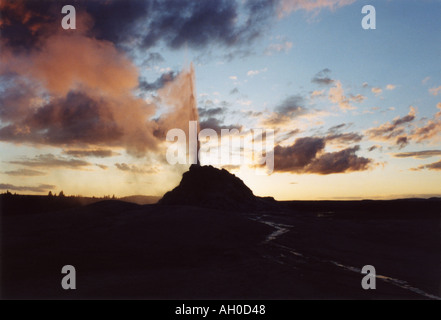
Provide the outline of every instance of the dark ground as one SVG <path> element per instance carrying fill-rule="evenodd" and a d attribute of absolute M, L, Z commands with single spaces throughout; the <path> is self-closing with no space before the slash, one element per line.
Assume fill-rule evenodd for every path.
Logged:
<path fill-rule="evenodd" d="M 441 297 L 441 203 L 440 199 L 424 200 L 327 202 L 280 202 L 277 209 L 238 212 L 188 206 L 140 205 L 119 201 L 105 201 L 89 204 L 49 199 L 45 197 L 26 199 L 2 195 L 1 200 L 1 294 L 3 299 L 18 298 L 58 299 L 87 298 L 208 299 L 427 299 Z M 377 279 L 377 289 L 365 291 L 360 287 L 363 276 L 359 270 L 366 264 L 374 266 L 383 279 Z M 77 290 L 64 291 L 61 287 L 61 268 L 68 264 L 75 266 L 77 273 Z"/>

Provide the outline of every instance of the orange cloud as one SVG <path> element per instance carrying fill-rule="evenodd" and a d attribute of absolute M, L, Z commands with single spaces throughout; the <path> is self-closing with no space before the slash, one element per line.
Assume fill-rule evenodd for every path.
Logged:
<path fill-rule="evenodd" d="M 328 9 L 332 11 L 337 9 L 341 7 L 349 5 L 355 2 L 355 0 L 281 0 L 278 9 L 277 13 L 279 18 L 281 18 L 291 13 L 299 10 L 312 11 L 318 12 L 323 9 Z"/>
<path fill-rule="evenodd" d="M 192 67 L 167 83 L 159 93 L 162 102 L 170 107 L 170 111 L 157 119 L 153 119 L 159 106 L 134 94 L 139 85 L 139 71 L 123 51 L 118 50 L 112 42 L 97 39 L 88 35 L 88 29 L 91 25 L 90 16 L 79 13 L 77 21 L 78 30 L 66 32 L 54 27 L 52 35 L 46 34 L 38 38 L 38 45 L 24 52 L 14 52 L 10 46 L 2 47 L 0 74 L 8 79 L 0 98 L 0 118 L 5 124 L 0 130 L 0 140 L 18 143 L 24 142 L 82 149 L 108 147 L 122 147 L 135 156 L 143 156 L 149 151 L 157 152 L 165 139 L 164 132 L 171 128 L 188 128 L 188 120 L 198 120 L 196 102 L 194 95 L 194 71 Z"/>

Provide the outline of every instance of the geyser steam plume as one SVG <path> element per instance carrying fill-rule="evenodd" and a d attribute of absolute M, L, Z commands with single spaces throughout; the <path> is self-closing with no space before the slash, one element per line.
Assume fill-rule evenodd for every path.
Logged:
<path fill-rule="evenodd" d="M 165 129 L 164 135 L 169 129 L 178 128 L 184 130 L 187 138 L 188 150 L 194 150 L 195 148 L 190 143 L 197 143 L 196 150 L 199 150 L 199 142 L 197 138 L 200 129 L 195 88 L 195 73 L 193 64 L 191 63 L 189 67 L 184 69 L 174 80 L 168 83 L 158 92 L 161 99 L 165 104 L 173 107 L 165 117 L 159 119 L 160 128 Z M 196 121 L 197 125 L 196 136 L 194 130 L 189 130 L 189 125 L 190 121 Z M 197 157 L 198 151 L 196 154 L 190 155 L 192 160 Z M 199 160 L 196 161 L 199 165 Z"/>

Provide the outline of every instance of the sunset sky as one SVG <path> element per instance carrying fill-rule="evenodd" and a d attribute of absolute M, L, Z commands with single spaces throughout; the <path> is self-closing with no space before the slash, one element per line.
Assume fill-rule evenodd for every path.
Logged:
<path fill-rule="evenodd" d="M 245 133 L 254 128 L 275 129 L 274 172 L 268 176 L 252 166 L 230 167 L 257 195 L 286 199 L 343 199 L 421 197 L 441 196 L 441 1 L 397 0 L 364 1 L 350 0 L 228 0 L 124 1 L 120 0 L 92 1 L 0 1 L 0 193 L 8 190 L 22 194 L 45 194 L 62 190 L 69 195 L 100 196 L 161 195 L 175 186 L 188 166 L 168 164 L 165 158 L 168 145 L 164 135 L 172 128 L 188 129 L 188 121 L 193 120 L 191 92 L 195 93 L 201 128 L 236 128 Z M 61 9 L 66 3 L 76 7 L 76 30 L 63 30 Z M 361 8 L 368 3 L 376 8 L 376 30 L 363 30 Z"/>

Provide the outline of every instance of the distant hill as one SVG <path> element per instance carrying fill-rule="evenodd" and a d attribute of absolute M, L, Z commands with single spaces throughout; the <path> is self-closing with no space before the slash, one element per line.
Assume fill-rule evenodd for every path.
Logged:
<path fill-rule="evenodd" d="M 33 214 L 65 210 L 80 207 L 107 200 L 111 200 L 111 197 L 105 197 L 101 198 L 93 197 L 66 196 L 62 197 L 56 196 L 27 195 L 0 194 L 0 214 L 10 215 Z M 141 205 L 157 203 L 160 197 L 156 196 L 151 196 L 135 195 L 116 199 L 114 197 L 113 200 L 117 200 Z"/>
<path fill-rule="evenodd" d="M 161 198 L 160 196 L 154 196 L 136 195 L 131 195 L 133 196 L 128 196 L 120 198 L 117 199 L 119 200 L 134 203 L 141 205 L 150 204 L 154 204 L 158 202 Z"/>

